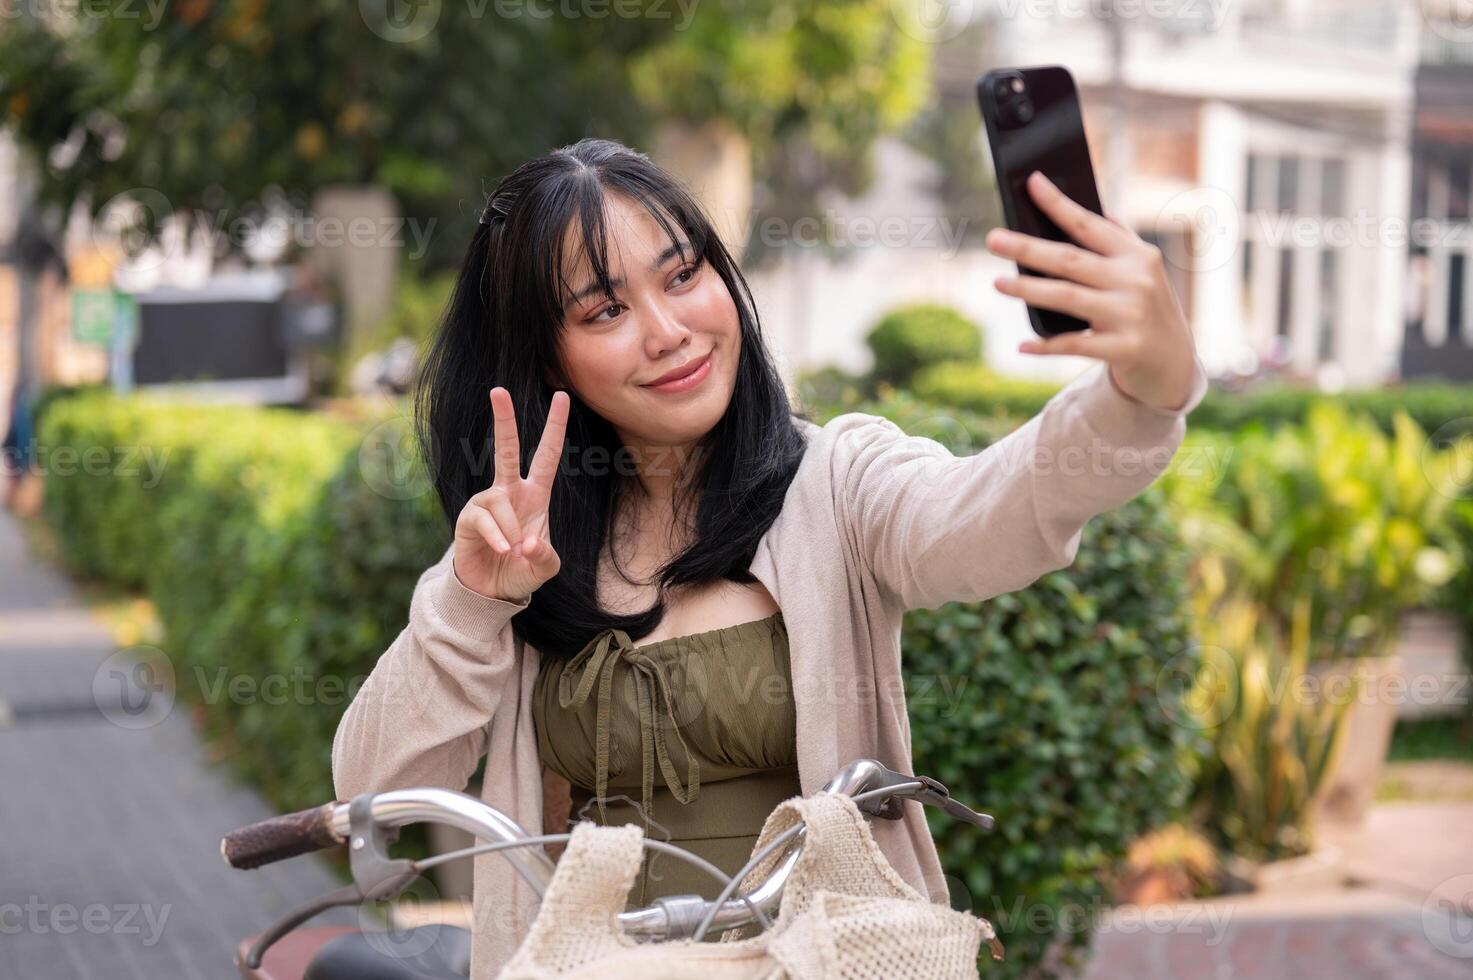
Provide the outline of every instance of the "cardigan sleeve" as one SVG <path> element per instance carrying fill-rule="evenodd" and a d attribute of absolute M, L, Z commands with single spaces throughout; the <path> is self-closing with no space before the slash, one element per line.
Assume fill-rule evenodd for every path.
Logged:
<path fill-rule="evenodd" d="M 483 596 L 462 584 L 453 570 L 453 543 L 442 558 L 422 574 L 413 590 L 407 625 L 381 656 L 340 720 L 331 750 L 334 788 L 339 800 L 361 793 L 416 786 L 464 789 L 486 749 L 488 727 L 509 685 L 517 683 L 517 645 L 509 622 L 513 616 L 530 604 L 530 598 L 518 603 Z"/>
<path fill-rule="evenodd" d="M 1195 374 L 1188 398 L 1178 410 L 1161 410 L 1124 394 L 1102 362 L 1058 391 L 1031 420 L 979 453 L 958 457 L 932 439 L 908 435 L 888 419 L 856 412 L 836 419 L 839 506 L 858 556 L 875 582 L 909 609 L 937 607 L 951 601 L 980 601 L 1025 587 L 1045 573 L 1068 566 L 1074 560 L 1087 519 L 1126 502 L 1150 485 L 1165 469 L 1185 435 L 1185 417 L 1204 397 L 1208 382 L 1200 360 L 1194 357 Z"/>

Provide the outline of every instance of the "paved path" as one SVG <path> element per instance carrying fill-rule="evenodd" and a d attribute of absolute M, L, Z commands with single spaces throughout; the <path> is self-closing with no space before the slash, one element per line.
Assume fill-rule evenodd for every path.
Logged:
<path fill-rule="evenodd" d="M 94 679 L 115 649 L 108 631 L 81 607 L 69 582 L 29 554 L 17 520 L 0 508 L 0 829 L 0 977 L 4 980 L 148 980 L 234 977 L 233 951 L 238 939 L 258 932 L 290 907 L 338 884 L 326 867 L 307 857 L 252 872 L 232 871 L 219 858 L 219 836 L 234 827 L 272 815 L 266 804 L 206 760 L 182 706 L 143 728 L 121 708 L 107 671 L 94 692 Z M 352 922 L 352 913 L 338 911 L 318 921 Z"/>
<path fill-rule="evenodd" d="M 1445 980 L 1473 979 L 1473 802 L 1402 802 L 1374 805 L 1359 836 L 1332 840 L 1342 849 L 1351 887 L 1229 897 L 1151 909 L 1119 909 L 1106 917 L 1087 980 L 1239 980 L 1244 977 L 1265 980 Z"/>

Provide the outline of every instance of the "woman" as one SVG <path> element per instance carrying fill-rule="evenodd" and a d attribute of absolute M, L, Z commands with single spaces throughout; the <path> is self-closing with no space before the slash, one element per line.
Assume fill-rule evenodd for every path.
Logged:
<path fill-rule="evenodd" d="M 848 761 L 865 755 L 913 773 L 898 642 L 904 612 L 1016 590 L 1073 560 L 1085 521 L 1137 494 L 1165 468 L 1207 383 L 1156 249 L 1035 178 L 1034 198 L 1080 244 L 1067 246 L 995 230 L 991 250 L 1062 278 L 1000 279 L 1002 292 L 1089 319 L 1091 332 L 1024 344 L 1025 351 L 1090 355 L 1108 363 L 1067 386 L 1033 419 L 983 453 L 961 458 L 878 417 L 850 412 L 821 427 L 793 413 L 764 345 L 745 279 L 688 193 L 644 156 L 611 141 L 587 139 L 521 166 L 492 193 L 423 375 L 417 401 L 430 468 L 455 541 L 415 586 L 408 626 L 387 650 L 345 714 L 335 739 L 332 768 L 339 797 L 419 784 L 463 788 L 484 756 L 483 799 L 534 831 L 544 826 L 544 769 L 573 785 L 574 818 L 643 823 L 650 836 L 671 838 L 735 872 L 777 801 L 814 792 Z M 491 977 L 519 943 L 536 912 L 536 896 L 499 854 L 476 858 L 473 977 Z M 947 886 L 919 803 L 897 820 L 874 820 L 875 839 L 901 876 L 934 902 L 948 901 Z M 716 891 L 663 857 L 658 876 L 650 860 L 630 896 L 631 906 L 667 893 Z"/>

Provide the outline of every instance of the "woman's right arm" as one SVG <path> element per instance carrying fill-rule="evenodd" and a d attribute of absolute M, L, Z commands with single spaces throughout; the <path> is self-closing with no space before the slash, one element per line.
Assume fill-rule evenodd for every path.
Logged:
<path fill-rule="evenodd" d="M 380 658 L 341 719 L 332 746 L 332 769 L 336 796 L 346 801 L 359 793 L 417 786 L 436 786 L 463 790 L 485 750 L 487 729 L 509 684 L 518 683 L 516 644 L 509 620 L 530 604 L 530 597 L 518 602 L 485 596 L 462 585 L 453 568 L 454 544 L 440 560 L 421 575 L 412 594 L 408 624 Z"/>

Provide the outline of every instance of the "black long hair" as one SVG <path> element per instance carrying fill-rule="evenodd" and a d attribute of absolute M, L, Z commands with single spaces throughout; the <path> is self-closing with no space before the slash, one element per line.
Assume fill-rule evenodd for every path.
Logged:
<path fill-rule="evenodd" d="M 604 222 L 605 193 L 614 192 L 640 202 L 676 244 L 678 229 L 725 282 L 738 312 L 742 340 L 735 385 L 726 413 L 702 442 L 693 470 L 678 481 L 677 499 L 694 506 L 692 542 L 658 571 L 658 597 L 650 610 L 626 616 L 601 610 L 596 599 L 597 563 L 632 466 L 565 466 L 573 453 L 586 460 L 597 446 L 607 461 L 629 458 L 613 426 L 569 391 L 570 411 L 562 461 L 553 487 L 549 515 L 549 537 L 561 560 L 560 572 L 534 592 L 529 606 L 511 620 L 516 634 L 546 656 L 570 657 L 606 626 L 624 629 L 633 640 L 649 634 L 663 618 L 667 588 L 726 579 L 745 584 L 758 541 L 775 520 L 806 446 L 779 374 L 764 341 L 748 284 L 702 209 L 678 181 L 643 154 L 613 140 L 588 138 L 527 162 L 499 181 L 468 248 L 444 317 L 417 378 L 414 396 L 419 444 L 450 527 L 471 496 L 489 486 L 494 475 L 490 389 L 498 384 L 509 390 L 515 409 L 524 474 L 545 428 L 558 370 L 558 339 L 563 329 L 563 242 L 571 221 L 580 221 L 581 241 L 597 282 L 610 295 Z"/>

